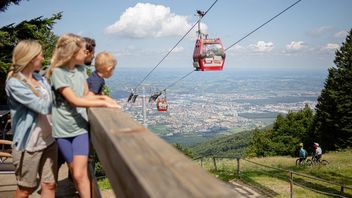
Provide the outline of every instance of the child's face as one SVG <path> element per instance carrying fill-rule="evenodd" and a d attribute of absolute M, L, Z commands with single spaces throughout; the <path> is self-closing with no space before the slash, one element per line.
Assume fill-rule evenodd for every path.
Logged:
<path fill-rule="evenodd" d="M 82 47 L 77 53 L 74 58 L 75 59 L 75 63 L 78 64 L 84 64 L 84 61 L 86 57 L 85 47 Z"/>
<path fill-rule="evenodd" d="M 102 77 L 105 78 L 110 78 L 113 74 L 113 72 L 115 68 L 115 66 L 108 66 L 104 68 L 102 72 Z"/>

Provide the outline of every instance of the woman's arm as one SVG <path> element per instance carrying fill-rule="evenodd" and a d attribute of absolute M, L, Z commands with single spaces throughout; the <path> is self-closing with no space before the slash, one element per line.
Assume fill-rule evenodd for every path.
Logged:
<path fill-rule="evenodd" d="M 70 104 L 76 107 L 110 107 L 117 108 L 119 107 L 116 102 L 114 103 L 91 96 L 79 97 L 77 97 L 70 87 L 61 87 L 63 88 L 59 88 L 58 91 Z"/>
<path fill-rule="evenodd" d="M 52 102 L 50 99 L 46 99 L 42 97 L 40 97 L 34 94 L 32 90 L 31 90 L 25 85 L 23 83 L 16 79 L 11 78 L 7 81 L 6 88 L 7 92 L 19 103 L 23 104 L 24 105 L 33 111 L 42 114 L 48 114 L 51 112 Z"/>

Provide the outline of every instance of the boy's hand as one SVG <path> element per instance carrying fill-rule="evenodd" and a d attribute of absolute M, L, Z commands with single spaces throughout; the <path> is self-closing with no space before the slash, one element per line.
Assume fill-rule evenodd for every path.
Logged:
<path fill-rule="evenodd" d="M 107 107 L 113 108 L 117 108 L 121 109 L 122 108 L 120 104 L 118 104 L 118 102 L 110 98 L 111 99 L 107 101 L 108 105 Z"/>

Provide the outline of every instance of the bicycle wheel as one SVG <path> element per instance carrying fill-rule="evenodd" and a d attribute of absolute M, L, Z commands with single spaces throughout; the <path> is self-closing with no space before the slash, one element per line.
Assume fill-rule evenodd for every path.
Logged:
<path fill-rule="evenodd" d="M 314 164 L 313 163 L 312 160 L 308 159 L 306 162 L 306 165 L 310 166 Z"/>
<path fill-rule="evenodd" d="M 326 160 L 321 160 L 320 164 L 323 165 L 328 165 L 330 163 Z"/>
<path fill-rule="evenodd" d="M 296 166 L 300 166 L 301 165 L 300 160 L 301 159 L 297 159 L 296 162 Z"/>

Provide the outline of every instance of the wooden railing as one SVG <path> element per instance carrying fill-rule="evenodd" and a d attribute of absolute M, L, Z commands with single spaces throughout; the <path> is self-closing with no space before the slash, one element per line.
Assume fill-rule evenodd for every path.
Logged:
<path fill-rule="evenodd" d="M 241 195 L 232 190 L 229 186 L 210 175 L 203 169 L 193 161 L 185 156 L 172 146 L 167 143 L 135 121 L 127 114 L 117 109 L 105 108 L 90 108 L 88 112 L 91 128 L 91 140 L 96 151 L 99 159 L 109 180 L 113 190 L 117 197 L 158 197 L 162 198 L 173 197 L 241 197 Z"/>

